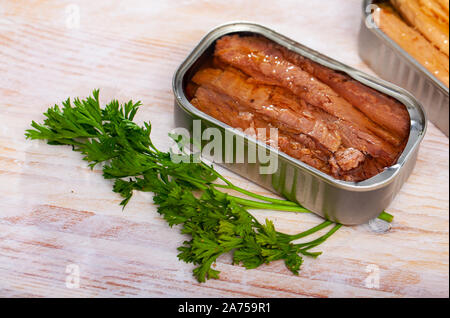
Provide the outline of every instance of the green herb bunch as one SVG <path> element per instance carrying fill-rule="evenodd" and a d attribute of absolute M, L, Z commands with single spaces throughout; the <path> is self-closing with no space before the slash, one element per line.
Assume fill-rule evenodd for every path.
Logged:
<path fill-rule="evenodd" d="M 151 124 L 147 122 L 140 126 L 132 122 L 141 103 L 130 102 L 121 105 L 115 99 L 101 109 L 99 99 L 99 91 L 95 90 L 92 96 L 85 99 L 66 100 L 61 108 L 57 105 L 48 109 L 44 114 L 46 118 L 42 125 L 33 121 L 29 130 L 25 134 L 27 138 L 47 140 L 50 145 L 71 145 L 73 150 L 80 152 L 92 169 L 98 164 L 102 164 L 104 178 L 114 180 L 113 190 L 124 198 L 120 205 L 126 206 L 134 191 L 154 192 L 153 200 L 158 207 L 158 211 L 171 227 L 178 224 L 182 233 L 191 237 L 179 247 L 178 258 L 186 262 L 195 264 L 194 275 L 200 283 L 210 278 L 218 278 L 220 272 L 212 268 L 218 256 L 232 251 L 234 264 L 240 264 L 249 269 L 278 260 L 283 260 L 289 270 L 297 275 L 302 264 L 302 255 L 316 257 L 322 253 L 309 251 L 322 243 L 342 226 L 327 220 L 304 232 L 294 235 L 283 234 L 275 230 L 274 225 L 270 220 L 260 223 L 247 211 L 254 208 L 297 212 L 310 212 L 296 203 L 262 196 L 245 190 L 234 185 L 204 162 L 176 163 L 171 160 L 171 153 L 158 150 L 150 140 Z M 305 243 L 293 243 L 298 239 L 314 233 L 329 226 L 333 226 L 328 232 L 318 238 Z M 243 198 L 225 192 L 235 191 L 249 197 Z"/>

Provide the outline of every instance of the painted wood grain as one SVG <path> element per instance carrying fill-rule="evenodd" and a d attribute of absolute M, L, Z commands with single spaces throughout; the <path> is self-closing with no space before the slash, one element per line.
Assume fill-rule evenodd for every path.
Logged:
<path fill-rule="evenodd" d="M 360 0 L 297 1 L 224 1 L 121 1 L 113 4 L 109 1 L 0 1 L 0 297 L 38 296 L 89 297 L 111 296 L 202 297 L 449 297 L 448 231 L 449 227 L 449 143 L 447 138 L 431 124 L 421 148 L 416 168 L 388 210 L 396 216 L 391 230 L 383 234 L 376 233 L 367 225 L 342 228 L 319 249 L 325 253 L 315 260 L 306 258 L 299 276 L 293 276 L 280 261 L 251 271 L 231 264 L 231 255 L 223 255 L 215 266 L 222 271 L 220 278 L 200 285 L 192 276 L 192 265 L 178 262 L 176 248 L 185 238 L 176 229 L 170 229 L 157 213 L 150 194 L 138 193 L 123 212 L 118 204 L 121 199 L 111 191 L 111 183 L 103 179 L 99 171 L 91 171 L 71 148 L 49 146 L 42 142 L 26 141 L 23 134 L 32 120 L 42 120 L 42 111 L 70 96 L 86 96 L 95 88 L 100 88 L 103 102 L 113 98 L 142 100 L 144 104 L 137 116 L 138 121 L 151 120 L 154 127 L 153 139 L 160 148 L 168 147 L 167 133 L 173 126 L 173 96 L 171 90 L 171 78 L 176 68 L 205 33 L 216 25 L 233 20 L 245 20 L 261 23 L 321 52 L 364 71 L 371 72 L 357 55 L 357 36 L 360 20 Z M 293 234 L 321 221 L 317 216 L 255 210 L 255 217 L 272 219 L 280 231 Z M 74 263 L 80 271 L 80 288 L 66 288 L 67 267 Z M 368 288 L 366 283 L 369 265 L 378 265 L 380 277 L 378 288 Z M 268 192 L 247 181 L 219 168 L 228 177 L 238 185 L 263 194 Z"/>

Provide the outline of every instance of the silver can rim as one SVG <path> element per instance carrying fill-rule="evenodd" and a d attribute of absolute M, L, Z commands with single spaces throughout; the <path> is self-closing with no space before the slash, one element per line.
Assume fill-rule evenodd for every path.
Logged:
<path fill-rule="evenodd" d="M 373 88 L 398 100 L 405 105 L 410 115 L 411 125 L 409 138 L 405 148 L 395 164 L 369 179 L 358 182 L 352 182 L 339 180 L 309 165 L 282 152 L 278 152 L 279 156 L 293 165 L 338 188 L 350 191 L 361 192 L 373 191 L 385 187 L 395 180 L 401 169 L 411 158 L 419 146 L 426 132 L 427 126 L 427 118 L 426 113 L 422 105 L 414 96 L 404 89 L 393 84 L 358 70 L 335 60 L 303 45 L 271 29 L 256 23 L 243 21 L 233 21 L 215 27 L 205 35 L 175 71 L 172 82 L 173 92 L 178 105 L 185 111 L 192 114 L 196 117 L 210 122 L 225 129 L 232 129 L 232 127 L 202 112 L 193 106 L 186 98 L 183 88 L 183 81 L 187 72 L 198 58 L 218 39 L 228 34 L 241 33 L 252 33 L 261 35 L 301 55 L 332 69 L 343 72 L 363 84 Z M 266 148 L 273 152 L 278 151 L 250 136 L 239 134 L 242 138 Z"/>

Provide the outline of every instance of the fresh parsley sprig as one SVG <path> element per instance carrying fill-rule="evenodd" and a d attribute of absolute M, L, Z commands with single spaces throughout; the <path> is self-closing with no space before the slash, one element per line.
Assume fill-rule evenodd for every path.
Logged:
<path fill-rule="evenodd" d="M 101 163 L 104 178 L 114 180 L 113 191 L 124 197 L 120 205 L 126 206 L 135 191 L 154 192 L 153 199 L 158 211 L 171 227 L 176 225 L 190 238 L 179 247 L 178 259 L 197 265 L 193 272 L 198 281 L 202 282 L 210 278 L 218 278 L 219 272 L 212 267 L 219 256 L 233 251 L 233 264 L 240 264 L 249 269 L 278 260 L 283 260 L 288 269 L 297 275 L 303 260 L 301 255 L 316 257 L 322 253 L 309 251 L 322 243 L 342 226 L 327 220 L 306 231 L 293 235 L 278 232 L 270 220 L 261 223 L 247 211 L 251 209 L 266 209 L 297 212 L 310 212 L 296 203 L 268 197 L 256 194 L 234 185 L 205 162 L 195 163 L 173 162 L 169 152 L 162 152 L 155 147 L 150 138 L 151 125 L 148 121 L 139 127 L 133 120 L 141 103 L 129 102 L 121 105 L 115 99 L 101 109 L 99 99 L 99 91 L 95 90 L 91 97 L 84 99 L 66 100 L 61 108 L 57 105 L 47 110 L 44 114 L 46 118 L 41 125 L 33 121 L 29 130 L 25 134 L 27 138 L 47 140 L 50 145 L 70 145 L 74 151 L 80 152 L 92 168 Z M 309 242 L 295 243 L 295 241 L 315 233 L 332 225 L 327 233 Z M 249 197 L 244 198 L 226 193 L 222 190 L 234 191 Z"/>

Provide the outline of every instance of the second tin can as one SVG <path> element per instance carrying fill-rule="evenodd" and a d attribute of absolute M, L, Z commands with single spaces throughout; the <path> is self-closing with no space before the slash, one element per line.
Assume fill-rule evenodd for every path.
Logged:
<path fill-rule="evenodd" d="M 434 124 L 447 136 L 449 136 L 449 89 L 422 65 L 390 38 L 380 29 L 376 26 L 373 15 L 378 3 L 385 1 L 367 0 L 363 0 L 363 17 L 359 37 L 359 52 L 361 59 L 365 62 L 382 78 L 404 88 L 413 94 L 422 104 L 426 110 L 428 119 Z"/>

